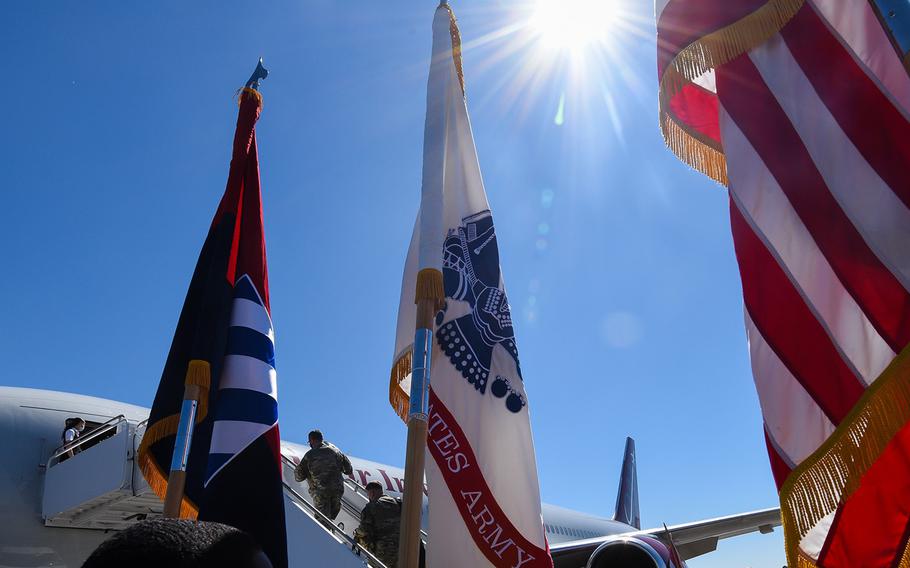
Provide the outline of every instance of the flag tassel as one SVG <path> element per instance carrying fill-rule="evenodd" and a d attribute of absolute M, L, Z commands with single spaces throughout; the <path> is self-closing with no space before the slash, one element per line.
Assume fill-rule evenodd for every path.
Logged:
<path fill-rule="evenodd" d="M 409 397 L 405 392 L 401 386 L 402 381 L 410 375 L 412 370 L 413 348 L 412 344 L 405 352 L 398 357 L 392 367 L 390 375 L 389 398 L 391 405 L 403 422 L 407 423 L 408 419 Z"/>
<path fill-rule="evenodd" d="M 169 480 L 149 452 L 151 445 L 166 437 L 177 434 L 180 427 L 181 414 L 173 414 L 158 421 L 147 429 L 143 436 L 138 452 L 138 465 L 151 489 L 167 503 L 169 490 L 174 491 L 176 487 L 172 489 Z M 204 420 L 208 411 L 208 393 L 211 383 L 211 370 L 208 362 L 199 360 L 191 360 L 188 366 L 185 381 L 185 400 L 192 396 L 196 403 L 192 423 L 197 424 Z M 182 486 L 179 500 L 172 494 L 171 516 L 182 518 L 197 518 L 198 508 L 182 495 Z"/>
<path fill-rule="evenodd" d="M 821 519 L 833 511 L 858 488 L 864 474 L 876 461 L 892 439 L 910 419 L 910 347 L 906 347 L 866 391 L 863 396 L 824 444 L 794 470 L 781 488 L 781 511 L 785 544 L 789 565 L 801 568 L 816 568 L 816 562 L 798 553 L 798 543 Z M 905 547 L 900 568 L 910 567 L 910 547 Z"/>
<path fill-rule="evenodd" d="M 684 162 L 724 186 L 728 183 L 725 158 L 722 150 L 717 143 L 685 127 L 685 123 L 677 119 L 670 109 L 669 101 L 685 86 L 708 72 L 736 58 L 766 41 L 775 34 L 803 7 L 805 0 L 769 0 L 763 6 L 737 21 L 712 33 L 702 36 L 675 55 L 668 67 L 661 71 L 659 101 L 660 126 L 667 146 Z"/>

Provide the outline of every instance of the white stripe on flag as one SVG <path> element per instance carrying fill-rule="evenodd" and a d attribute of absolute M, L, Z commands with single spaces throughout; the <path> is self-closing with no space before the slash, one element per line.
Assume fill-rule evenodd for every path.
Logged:
<path fill-rule="evenodd" d="M 264 307 L 244 298 L 235 298 L 232 311 L 231 321 L 230 325 L 238 327 L 246 327 L 257 331 L 267 336 L 274 342 L 274 335 L 271 322 L 267 312 Z"/>
<path fill-rule="evenodd" d="M 266 363 L 256 358 L 243 355 L 225 355 L 224 366 L 218 389 L 235 388 L 251 390 L 266 394 L 277 400 L 277 371 Z"/>
<path fill-rule="evenodd" d="M 721 108 L 720 119 L 725 150 L 728 156 L 734 156 L 736 167 L 729 170 L 729 189 L 740 210 L 759 236 L 764 240 L 797 287 L 806 302 L 819 319 L 836 345 L 860 375 L 866 384 L 871 384 L 896 355 L 878 333 L 854 299 L 843 286 L 765 164 L 738 127 Z"/>
<path fill-rule="evenodd" d="M 766 43 L 750 52 L 750 57 L 797 132 L 830 191 L 869 246 L 905 287 L 910 288 L 910 217 L 910 212 L 897 195 L 885 183 L 860 154 L 821 100 L 795 60 L 780 35 L 776 35 Z"/>
<path fill-rule="evenodd" d="M 803 387 L 783 364 L 755 326 L 748 312 L 744 310 L 746 327 L 754 379 L 768 433 L 778 448 L 793 465 L 797 465 L 819 447 L 836 428 Z"/>
<path fill-rule="evenodd" d="M 211 440 L 210 453 L 236 454 L 240 452 L 261 435 L 274 426 L 252 422 L 222 420 L 214 422 Z"/>
<path fill-rule="evenodd" d="M 910 76 L 897 56 L 891 42 L 873 10 L 868 0 L 813 0 L 818 12 L 840 38 L 858 57 L 871 76 L 896 104 L 906 112 L 910 109 Z"/>

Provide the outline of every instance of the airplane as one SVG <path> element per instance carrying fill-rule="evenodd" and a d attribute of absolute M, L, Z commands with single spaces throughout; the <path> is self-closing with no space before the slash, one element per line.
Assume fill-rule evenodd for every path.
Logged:
<path fill-rule="evenodd" d="M 113 531 L 161 513 L 161 500 L 149 489 L 133 460 L 150 410 L 139 406 L 71 393 L 15 387 L 0 387 L 0 432 L 4 433 L 4 449 L 0 464 L 0 567 L 77 567 Z M 634 442 L 630 437 L 626 442 L 614 517 L 604 518 L 542 503 L 543 522 L 555 568 L 686 568 L 685 560 L 713 551 L 719 540 L 755 531 L 768 533 L 781 523 L 778 508 L 665 527 L 641 530 Z M 369 481 L 380 481 L 390 496 L 401 497 L 404 472 L 399 468 L 349 456 L 354 470 L 348 485 L 354 493 L 362 496 L 362 487 Z M 303 510 L 306 485 L 295 482 L 289 471 L 309 447 L 282 440 L 286 497 Z M 62 448 L 61 435 L 66 418 L 79 416 L 88 423 L 75 448 Z M 349 535 L 359 517 L 358 506 L 346 499 L 338 526 Z M 307 542 L 310 555 L 317 547 L 314 542 Z M 295 526 L 296 535 L 309 534 Z"/>

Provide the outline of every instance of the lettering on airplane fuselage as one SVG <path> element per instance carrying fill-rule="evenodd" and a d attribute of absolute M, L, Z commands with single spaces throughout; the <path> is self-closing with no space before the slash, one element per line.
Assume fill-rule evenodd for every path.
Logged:
<path fill-rule="evenodd" d="M 351 458 L 354 467 L 351 475 L 347 475 L 348 478 L 364 487 L 369 481 L 378 481 L 382 482 L 386 491 L 392 492 L 403 493 L 404 489 L 404 479 L 391 474 L 383 468 L 360 468 L 355 467 L 362 462 L 356 458 Z M 295 466 L 301 461 L 298 452 L 292 447 L 286 446 L 282 446 L 282 452 L 290 458 Z M 429 493 L 425 484 L 423 490 L 425 496 Z"/>
<path fill-rule="evenodd" d="M 353 474 L 348 476 L 352 480 L 364 486 L 370 481 L 382 481 L 386 491 L 403 493 L 404 489 L 404 479 L 392 476 L 382 468 L 378 468 L 374 470 L 364 469 L 354 469 Z M 427 489 L 425 485 L 423 490 L 425 495 L 427 494 Z M 379 475 L 374 475 L 374 472 L 378 472 Z"/>

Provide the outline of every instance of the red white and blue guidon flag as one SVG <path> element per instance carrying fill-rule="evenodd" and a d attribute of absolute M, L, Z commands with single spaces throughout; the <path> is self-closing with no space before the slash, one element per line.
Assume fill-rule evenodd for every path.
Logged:
<path fill-rule="evenodd" d="M 262 106 L 261 95 L 252 89 L 242 90 L 227 186 L 204 244 L 193 275 L 139 451 L 139 465 L 151 487 L 162 497 L 165 493 L 185 383 L 197 384 L 203 388 L 188 461 L 185 495 L 180 516 L 221 522 L 244 530 L 255 537 L 275 567 L 287 567 L 287 555 L 283 489 L 280 460 L 274 338 L 270 314 L 268 284 L 255 127 Z M 199 364 L 190 367 L 190 361 L 207 362 L 209 371 L 199 371 Z"/>
<path fill-rule="evenodd" d="M 463 91 L 459 32 L 449 6 L 439 6 L 433 22 L 433 54 L 428 83 L 421 206 L 407 258 L 403 279 L 390 390 L 392 407 L 407 421 L 411 364 L 416 312 L 414 298 L 420 269 L 433 269 L 442 271 L 445 303 L 436 315 L 431 364 L 426 471 L 429 502 L 427 565 L 436 568 L 474 566 L 541 568 L 552 566 L 542 523 L 539 488 L 528 401 L 521 372 L 507 297 L 500 271 L 497 238 L 478 163 Z"/>
<path fill-rule="evenodd" d="M 910 566 L 910 362 L 907 348 L 910 336 L 910 77 L 872 0 L 659 0 L 656 5 L 661 127 L 669 147 L 688 164 L 728 187 L 733 238 L 742 279 L 746 329 L 771 466 L 779 491 L 789 567 Z"/>

